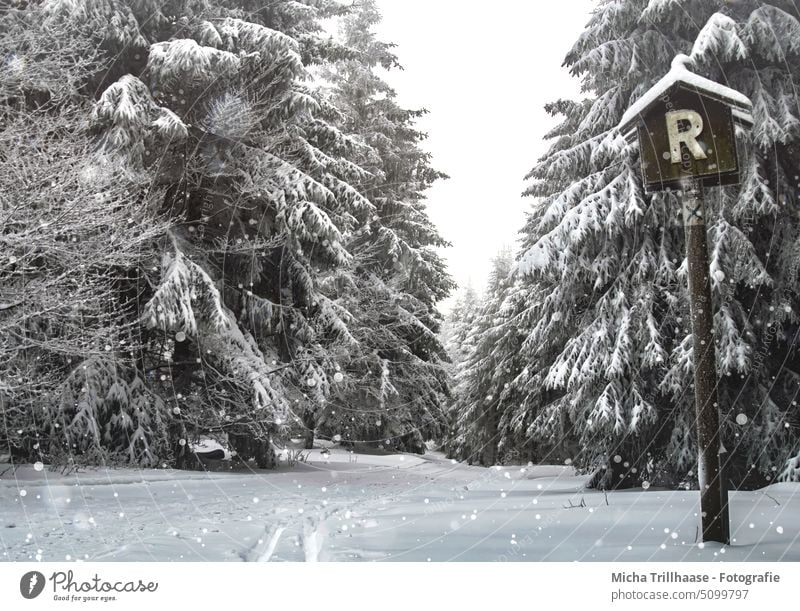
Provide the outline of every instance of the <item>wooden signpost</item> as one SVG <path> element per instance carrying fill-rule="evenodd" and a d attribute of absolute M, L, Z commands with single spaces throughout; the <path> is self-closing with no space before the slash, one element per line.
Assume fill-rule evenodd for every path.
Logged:
<path fill-rule="evenodd" d="M 625 113 L 618 129 L 631 140 L 638 134 L 643 181 L 647 191 L 677 190 L 683 193 L 683 222 L 685 231 L 691 318 L 692 322 L 696 415 L 699 448 L 698 473 L 701 496 L 702 540 L 730 543 L 727 488 L 724 477 L 720 434 L 716 363 L 703 188 L 739 184 L 739 172 L 734 125 L 752 126 L 751 103 L 743 94 L 690 72 L 686 67 L 689 57 L 680 54 L 672 63 L 672 69 Z"/>

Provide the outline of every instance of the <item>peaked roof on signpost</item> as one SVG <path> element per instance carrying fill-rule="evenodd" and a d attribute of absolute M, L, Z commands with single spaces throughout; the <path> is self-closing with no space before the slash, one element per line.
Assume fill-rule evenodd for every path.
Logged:
<path fill-rule="evenodd" d="M 752 104 L 749 98 L 740 92 L 731 88 L 691 72 L 686 66 L 692 59 L 684 54 L 679 54 L 672 61 L 670 71 L 632 105 L 624 114 L 617 128 L 624 134 L 633 128 L 638 119 L 646 113 L 650 106 L 676 85 L 681 85 L 730 105 L 733 109 L 734 117 L 739 121 L 745 123 L 752 123 L 750 112 Z"/>

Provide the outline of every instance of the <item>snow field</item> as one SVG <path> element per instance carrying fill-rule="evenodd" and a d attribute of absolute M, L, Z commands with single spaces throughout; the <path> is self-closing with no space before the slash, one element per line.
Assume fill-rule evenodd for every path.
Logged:
<path fill-rule="evenodd" d="M 571 468 L 554 466 L 479 468 L 453 463 L 441 456 L 355 455 L 335 448 L 328 457 L 314 449 L 307 463 L 270 471 L 201 473 L 166 470 L 96 469 L 67 476 L 33 465 L 6 472 L 0 480 L 0 554 L 4 560 L 179 561 L 709 561 L 800 560 L 800 484 L 776 484 L 760 491 L 732 493 L 733 546 L 697 545 L 697 491 L 631 490 L 607 493 L 584 489 L 585 477 L 576 475 Z"/>

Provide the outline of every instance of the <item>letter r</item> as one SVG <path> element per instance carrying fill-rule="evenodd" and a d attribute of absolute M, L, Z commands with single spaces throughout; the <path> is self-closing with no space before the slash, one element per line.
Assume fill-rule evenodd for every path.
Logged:
<path fill-rule="evenodd" d="M 671 163 L 676 164 L 681 162 L 681 141 L 685 144 L 695 159 L 705 159 L 708 157 L 696 139 L 703 130 L 703 120 L 699 113 L 690 110 L 667 111 L 666 116 L 667 129 L 670 149 Z M 679 123 L 681 120 L 689 122 L 689 128 L 682 131 L 679 130 Z"/>

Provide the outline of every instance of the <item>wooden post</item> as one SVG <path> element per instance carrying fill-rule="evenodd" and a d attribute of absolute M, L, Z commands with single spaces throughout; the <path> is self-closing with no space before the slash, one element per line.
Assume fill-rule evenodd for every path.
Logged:
<path fill-rule="evenodd" d="M 702 541 L 713 541 L 730 544 L 727 489 L 722 470 L 720 455 L 719 405 L 717 387 L 718 383 L 713 328 L 713 310 L 711 297 L 703 188 L 699 181 L 693 181 L 689 192 L 684 192 L 684 209 L 683 213 L 688 269 L 688 282 L 692 323 L 696 414 L 699 449 L 698 473 L 701 496 L 702 528 Z"/>
<path fill-rule="evenodd" d="M 673 59 L 670 72 L 658 81 L 625 112 L 617 128 L 630 143 L 638 136 L 643 183 L 647 193 L 677 188 L 683 191 L 683 214 L 688 265 L 688 280 L 692 324 L 696 414 L 699 450 L 698 472 L 700 484 L 703 540 L 729 543 L 728 497 L 720 454 L 725 452 L 721 442 L 715 349 L 703 188 L 739 184 L 739 162 L 736 146 L 735 127 L 753 127 L 752 102 L 740 92 L 690 72 L 691 57 L 681 54 Z"/>

